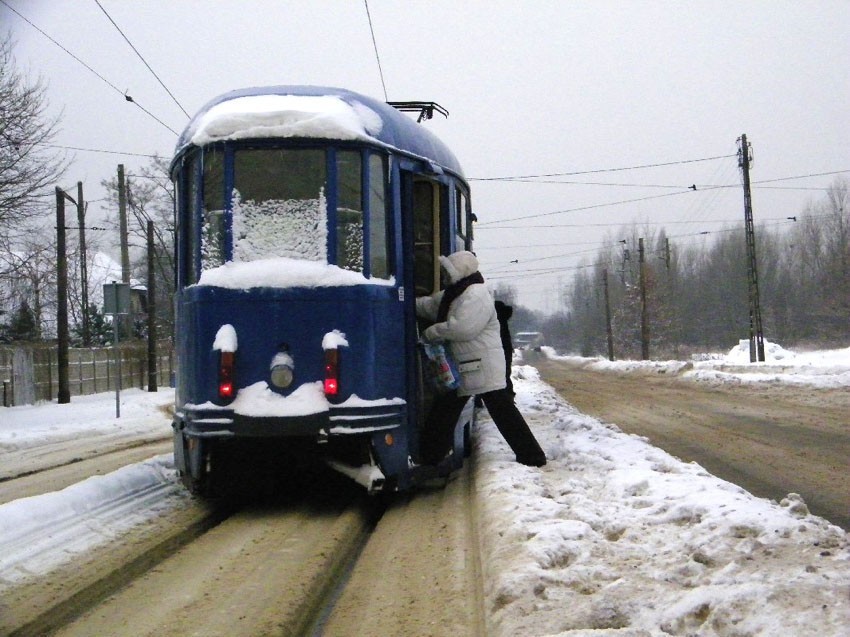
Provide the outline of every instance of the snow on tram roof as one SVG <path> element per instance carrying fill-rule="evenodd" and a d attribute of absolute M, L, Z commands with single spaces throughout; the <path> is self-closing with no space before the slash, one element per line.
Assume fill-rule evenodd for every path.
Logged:
<path fill-rule="evenodd" d="M 432 133 L 388 104 L 345 89 L 308 86 L 270 86 L 235 90 L 214 98 L 195 115 L 181 135 L 175 150 L 175 157 L 179 157 L 191 145 L 199 146 L 217 141 L 265 138 L 315 138 L 365 141 L 387 146 L 417 157 L 427 159 L 461 176 L 463 172 L 453 152 Z"/>

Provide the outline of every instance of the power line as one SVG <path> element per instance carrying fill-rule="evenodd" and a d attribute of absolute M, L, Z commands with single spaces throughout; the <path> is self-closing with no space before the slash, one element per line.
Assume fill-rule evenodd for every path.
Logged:
<path fill-rule="evenodd" d="M 364 0 L 365 7 L 374 49 L 383 90 L 385 101 L 389 101 L 381 63 L 378 51 L 372 20 L 368 4 L 368 0 Z"/>
<path fill-rule="evenodd" d="M 188 118 L 191 118 L 189 114 L 183 107 L 172 93 L 148 63 L 101 4 L 99 0 L 94 0 L 97 5 L 117 30 L 159 83 L 168 94 L 174 102 Z"/>
<path fill-rule="evenodd" d="M 757 184 L 772 183 L 782 181 L 786 181 L 813 177 L 828 176 L 850 172 L 849 168 L 840 170 L 802 175 L 796 176 L 755 181 L 753 184 Z"/>
<path fill-rule="evenodd" d="M 153 158 L 160 157 L 159 155 L 138 153 L 122 151 L 116 151 L 70 146 L 51 144 L 41 144 L 46 147 L 47 147 L 78 151 L 90 152 L 108 154 L 143 157 Z"/>
<path fill-rule="evenodd" d="M 477 224 L 476 229 L 488 229 L 497 227 L 506 228 L 513 226 L 499 226 L 493 225 L 506 222 L 523 220 L 573 212 L 577 212 L 605 207 L 630 203 L 635 203 L 649 200 L 687 194 L 695 191 L 688 189 L 678 192 L 670 193 L 614 202 L 611 202 L 543 213 L 539 213 L 517 217 L 510 218 L 498 221 L 485 222 Z M 518 226 L 521 227 L 529 227 L 527 226 Z"/>
<path fill-rule="evenodd" d="M 54 44 L 96 76 L 114 90 L 123 96 L 127 102 L 132 103 L 149 116 L 171 132 L 177 137 L 178 133 L 132 98 L 127 92 L 120 89 L 65 47 L 32 22 L 13 7 L 5 0 L 0 0 L 0 2 L 35 29 Z"/>
<path fill-rule="evenodd" d="M 703 192 L 738 187 L 731 185 L 705 186 L 700 188 L 695 185 L 680 191 L 632 199 L 592 205 L 543 213 L 539 213 L 517 217 L 513 217 L 497 221 L 484 222 L 477 224 L 476 229 L 514 228 L 519 227 L 526 228 L 531 226 L 509 226 L 497 225 L 506 222 L 517 221 L 574 212 L 578 212 L 605 207 L 641 202 L 649 200 L 674 196 L 697 192 Z M 850 172 L 850 168 L 840 170 L 763 180 L 752 183 L 761 184 L 832 175 Z M 562 227 L 558 225 L 538 226 L 536 227 Z M 585 226 L 594 224 L 581 224 Z M 568 225 L 563 227 L 571 227 Z"/>
<path fill-rule="evenodd" d="M 737 155 L 725 155 L 721 156 L 676 161 L 652 164 L 639 165 L 635 166 L 599 169 L 582 171 L 528 175 L 478 178 L 468 178 L 469 181 L 510 181 L 568 176 L 573 176 L 602 173 L 607 172 L 615 172 L 640 169 L 661 167 L 684 164 L 717 160 L 733 157 L 737 157 Z"/>
<path fill-rule="evenodd" d="M 682 184 L 657 184 L 578 181 L 531 179 L 513 179 L 510 183 L 544 184 L 563 185 L 574 185 L 631 188 L 662 189 L 683 189 Z M 757 186 L 761 189 L 781 189 L 790 190 L 823 191 L 829 190 L 828 187 L 779 186 Z M 720 189 L 725 188 L 740 188 L 740 184 L 703 184 L 697 183 L 690 187 L 696 186 L 696 190 Z M 759 183 L 766 183 L 768 182 L 751 182 L 754 187 Z"/>
<path fill-rule="evenodd" d="M 488 276 L 488 280 L 509 279 L 527 275 L 536 276 L 544 276 L 548 274 L 558 274 L 566 271 L 583 269 L 596 266 L 596 263 L 574 266 L 543 268 L 526 268 L 508 272 L 504 269 L 508 265 L 494 265 L 490 270 L 495 276 Z M 567 258 L 580 256 L 589 252 L 597 252 L 617 247 L 617 243 L 613 244 L 602 245 L 597 248 L 533 259 L 523 261 L 523 264 L 558 258 Z M 678 239 L 718 234 L 723 234 L 742 231 L 742 228 L 728 228 L 718 230 L 667 236 L 668 239 Z M 778 226 L 792 220 L 788 218 L 780 219 L 769 220 L 775 223 L 758 224 L 762 227 Z"/>

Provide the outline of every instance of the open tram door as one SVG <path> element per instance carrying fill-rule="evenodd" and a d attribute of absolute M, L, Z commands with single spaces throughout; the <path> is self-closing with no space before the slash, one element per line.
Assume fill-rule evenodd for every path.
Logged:
<path fill-rule="evenodd" d="M 428 324 L 415 316 L 415 298 L 435 293 L 444 287 L 441 275 L 439 256 L 471 248 L 471 215 L 467 191 L 453 178 L 434 177 L 402 170 L 400 175 L 404 256 L 404 287 L 414 293 L 406 305 L 407 351 L 413 354 L 407 357 L 408 395 L 416 397 L 415 404 L 410 406 L 410 416 L 417 432 L 414 453 L 418 454 L 420 438 L 427 435 L 426 422 L 434 397 L 434 388 L 426 380 L 422 348 L 418 346 L 419 336 Z M 473 416 L 473 404 L 471 399 L 461 417 L 462 426 L 456 430 L 453 469 L 461 468 L 463 456 L 469 454 L 469 439 Z"/>

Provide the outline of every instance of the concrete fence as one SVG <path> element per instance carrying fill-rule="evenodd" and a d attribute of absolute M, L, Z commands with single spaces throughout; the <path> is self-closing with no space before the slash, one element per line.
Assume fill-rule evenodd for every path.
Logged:
<path fill-rule="evenodd" d="M 146 388 L 148 381 L 147 345 L 143 342 L 122 344 L 117 352 L 112 348 L 73 348 L 69 350 L 69 381 L 71 397 L 115 390 L 118 382 L 118 356 L 120 356 L 121 388 Z M 58 366 L 56 346 L 32 345 L 0 346 L 0 380 L 2 384 L 2 407 L 30 404 L 57 399 L 58 390 Z M 169 386 L 174 370 L 173 350 L 170 345 L 162 345 L 157 352 L 157 385 Z"/>

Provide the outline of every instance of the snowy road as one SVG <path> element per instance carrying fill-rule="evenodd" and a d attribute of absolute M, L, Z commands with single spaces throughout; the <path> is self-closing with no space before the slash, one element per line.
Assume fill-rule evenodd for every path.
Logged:
<path fill-rule="evenodd" d="M 643 371 L 625 373 L 588 369 L 587 361 L 546 359 L 537 362 L 543 378 L 576 408 L 605 422 L 615 423 L 626 432 L 648 437 L 651 443 L 688 462 L 697 462 L 717 476 L 739 485 L 756 495 L 779 500 L 791 491 L 802 495 L 812 512 L 828 519 L 846 530 L 850 530 L 850 485 L 845 478 L 850 457 L 850 392 L 844 387 L 815 388 L 797 385 L 764 383 L 754 386 L 696 381 L 680 372 L 661 374 Z"/>

